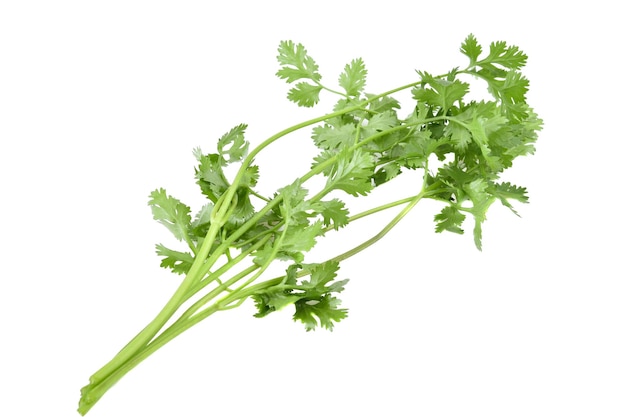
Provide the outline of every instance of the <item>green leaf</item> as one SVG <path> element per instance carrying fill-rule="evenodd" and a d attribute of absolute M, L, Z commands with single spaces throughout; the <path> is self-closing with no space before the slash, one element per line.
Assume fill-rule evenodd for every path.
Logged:
<path fill-rule="evenodd" d="M 207 196 L 214 204 L 222 194 L 227 190 L 230 185 L 226 178 L 222 168 L 225 163 L 224 159 L 219 154 L 212 154 L 202 155 L 199 150 L 196 153 L 196 157 L 200 163 L 195 170 L 195 176 L 203 194 Z"/>
<path fill-rule="evenodd" d="M 165 190 L 161 188 L 154 191 L 150 194 L 149 206 L 150 206 L 155 220 L 167 227 L 178 240 L 186 240 L 191 226 L 190 208 L 176 199 L 167 195 Z"/>
<path fill-rule="evenodd" d="M 309 265 L 310 271 L 310 280 L 301 282 L 303 283 L 297 289 L 304 289 L 307 298 L 317 297 L 331 293 L 338 293 L 343 291 L 348 280 L 344 280 L 331 282 L 336 278 L 339 267 L 339 263 L 335 261 L 328 261 L 320 264 Z M 331 286 L 326 285 L 332 282 Z"/>
<path fill-rule="evenodd" d="M 362 128 L 363 134 L 363 139 L 374 135 L 380 132 L 383 132 L 393 127 L 399 126 L 400 123 L 394 110 L 389 110 L 372 116 Z"/>
<path fill-rule="evenodd" d="M 344 70 L 339 77 L 339 85 L 345 90 L 347 95 L 352 96 L 358 96 L 362 91 L 365 86 L 366 82 L 367 71 L 361 58 L 353 60 L 345 66 Z"/>
<path fill-rule="evenodd" d="M 318 71 L 318 67 L 314 60 L 309 56 L 304 46 L 300 43 L 296 44 L 292 41 L 281 41 L 279 45 L 277 58 L 279 63 L 286 67 L 280 69 L 277 73 L 278 77 L 282 79 L 286 79 L 288 83 L 301 79 L 309 79 L 318 81 L 322 78 Z"/>
<path fill-rule="evenodd" d="M 385 163 L 385 164 L 379 167 L 373 177 L 376 186 L 383 184 L 399 175 L 402 171 L 399 163 L 395 161 Z"/>
<path fill-rule="evenodd" d="M 388 153 L 388 157 L 399 164 L 410 169 L 423 168 L 430 154 L 435 153 L 441 146 L 445 144 L 445 141 L 432 138 L 432 130 L 414 130 L 407 136 L 407 140 L 396 145 Z"/>
<path fill-rule="evenodd" d="M 373 187 L 371 178 L 374 174 L 373 169 L 374 165 L 373 160 L 371 155 L 358 149 L 351 153 L 346 149 L 338 154 L 339 156 L 336 164 L 331 168 L 326 187 L 328 189 L 336 189 L 341 190 L 353 196 L 366 195 L 371 191 Z"/>
<path fill-rule="evenodd" d="M 285 79 L 287 83 L 291 83 L 298 80 L 303 79 L 311 79 L 312 74 L 307 70 L 298 68 L 284 67 L 277 71 L 276 75 L 281 79 Z"/>
<path fill-rule="evenodd" d="M 357 127 L 352 124 L 347 124 L 337 127 L 335 127 L 330 125 L 318 126 L 313 129 L 312 137 L 317 147 L 323 149 L 332 150 L 346 146 L 352 146 L 356 140 Z"/>
<path fill-rule="evenodd" d="M 459 234 L 463 234 L 464 232 L 461 226 L 464 221 L 466 216 L 462 213 L 454 206 L 445 206 L 439 214 L 435 215 L 435 221 L 437 222 L 435 230 L 438 234 L 444 231 L 447 231 Z"/>
<path fill-rule="evenodd" d="M 459 101 L 466 95 L 469 90 L 469 84 L 456 80 L 452 81 L 441 78 L 436 78 L 425 72 L 420 72 L 424 85 L 420 87 L 415 87 L 412 89 L 413 99 L 420 101 L 424 101 L 433 106 L 440 107 L 444 114 L 453 106 L 455 102 Z M 426 88 L 427 84 L 430 88 Z"/>
<path fill-rule="evenodd" d="M 301 321 L 305 326 L 306 331 L 314 330 L 318 325 L 330 331 L 334 329 L 334 323 L 338 322 L 347 317 L 348 313 L 347 309 L 339 308 L 340 300 L 331 296 L 327 295 L 317 300 L 300 299 L 295 303 L 296 309 L 293 319 L 297 321 Z"/>
<path fill-rule="evenodd" d="M 288 99 L 295 103 L 299 106 L 304 107 L 312 107 L 319 102 L 319 94 L 322 89 L 322 87 L 318 85 L 313 85 L 306 82 L 300 82 L 288 92 Z"/>
<path fill-rule="evenodd" d="M 368 110 L 375 113 L 380 113 L 391 110 L 396 110 L 401 108 L 400 103 L 394 98 L 390 96 L 385 96 L 373 100 L 369 103 Z M 364 94 L 368 99 L 372 99 L 376 96 L 372 94 Z"/>
<path fill-rule="evenodd" d="M 495 68 L 493 64 L 498 65 L 508 69 L 514 69 L 514 70 L 522 68 L 526 64 L 527 56 L 516 46 L 509 46 L 503 41 L 498 41 L 490 44 L 489 53 L 487 57 L 477 63 L 479 65 L 488 68 Z"/>
<path fill-rule="evenodd" d="M 304 255 L 300 252 L 289 252 L 285 250 L 280 249 L 274 252 L 275 247 L 273 243 L 268 243 L 262 248 L 254 252 L 253 262 L 257 265 L 262 266 L 268 262 L 272 262 L 274 259 L 286 261 L 293 261 L 299 263 L 304 260 Z"/>
<path fill-rule="evenodd" d="M 181 274 L 186 274 L 189 270 L 194 261 L 194 257 L 189 252 L 181 252 L 169 249 L 161 244 L 156 244 L 156 252 L 158 256 L 164 257 L 161 261 L 160 266 L 167 269 L 171 269 L 174 273 Z"/>
<path fill-rule="evenodd" d="M 280 189 L 279 192 L 282 196 L 282 201 L 279 207 L 280 213 L 286 224 L 290 226 L 295 225 L 309 225 L 309 217 L 313 217 L 307 212 L 311 207 L 305 200 L 309 191 L 302 186 L 298 178 L 294 183 Z"/>
<path fill-rule="evenodd" d="M 495 199 L 487 193 L 487 187 L 488 185 L 484 178 L 478 178 L 464 185 L 464 189 L 472 202 L 472 206 L 469 210 L 472 214 L 475 220 L 474 235 L 474 240 L 476 247 L 480 250 L 482 250 L 482 224 L 486 219 L 486 214 L 489 207 Z"/>
<path fill-rule="evenodd" d="M 210 218 L 214 205 L 210 203 L 204 205 L 201 209 L 196 215 L 195 219 L 191 224 L 191 231 L 196 237 L 203 238 L 206 234 L 210 225 Z"/>
<path fill-rule="evenodd" d="M 283 289 L 277 289 L 255 294 L 252 297 L 258 312 L 253 316 L 259 318 L 264 317 L 273 312 L 278 311 L 289 305 L 293 304 L 300 299 L 300 295 L 292 295 L 290 292 Z"/>
<path fill-rule="evenodd" d="M 322 207 L 321 212 L 323 219 L 323 225 L 327 227 L 331 225 L 336 230 L 347 225 L 349 221 L 348 216 L 349 213 L 345 206 L 344 202 L 336 198 L 329 201 L 322 201 L 319 203 Z"/>
<path fill-rule="evenodd" d="M 343 115 L 337 118 L 337 120 L 341 120 L 343 124 L 351 124 L 356 125 L 359 119 L 367 116 L 367 112 L 356 108 L 364 105 L 365 99 L 362 99 L 354 97 L 344 98 L 338 100 L 334 106 L 332 110 L 336 112 L 352 108 L 356 109 L 351 112 Z"/>
<path fill-rule="evenodd" d="M 475 117 L 469 125 L 469 129 L 473 139 L 480 148 L 484 160 L 490 169 L 496 172 L 500 171 L 502 167 L 501 163 L 497 156 L 492 154 L 489 144 L 489 139 L 487 133 L 487 129 L 489 125 L 489 119 Z"/>
<path fill-rule="evenodd" d="M 310 225 L 300 225 L 288 227 L 287 232 L 280 246 L 280 251 L 293 252 L 299 252 L 308 251 L 314 247 L 316 243 L 316 238 L 323 234 L 322 222 L 316 222 Z"/>
<path fill-rule="evenodd" d="M 489 188 L 489 193 L 493 196 L 499 199 L 504 206 L 508 208 L 517 215 L 519 214 L 517 212 L 509 201 L 510 200 L 516 200 L 523 203 L 527 203 L 528 201 L 527 191 L 526 188 L 516 186 L 508 182 L 503 182 L 505 183 L 495 184 Z"/>
<path fill-rule="evenodd" d="M 250 200 L 250 192 L 249 188 L 242 187 L 237 189 L 237 203 L 235 209 L 229 219 L 228 218 L 228 223 L 232 225 L 238 226 L 244 223 L 249 219 L 255 214 L 255 209 Z"/>
<path fill-rule="evenodd" d="M 231 129 L 228 133 L 224 134 L 218 141 L 218 151 L 227 163 L 237 162 L 242 160 L 247 155 L 249 144 L 244 138 L 244 134 L 247 127 L 247 124 L 240 124 Z"/>
<path fill-rule="evenodd" d="M 293 264 L 288 267 L 283 281 L 279 284 L 252 295 L 257 309 L 256 317 L 263 317 L 290 304 L 294 304 L 296 309 L 293 319 L 304 323 L 307 331 L 313 330 L 319 325 L 331 331 L 334 324 L 347 316 L 347 310 L 338 308 L 340 301 L 330 294 L 342 292 L 348 280 L 334 281 L 339 267 L 338 263 L 329 261 L 321 264 L 304 265 L 300 264 Z M 307 268 L 310 272 L 310 280 L 297 284 L 297 270 Z"/>
<path fill-rule="evenodd" d="M 479 56 L 482 52 L 482 47 L 478 44 L 476 39 L 473 34 L 469 34 L 463 43 L 461 47 L 461 52 L 467 56 L 470 60 L 470 66 L 474 65 L 478 59 Z"/>
<path fill-rule="evenodd" d="M 444 135 L 449 136 L 453 145 L 458 151 L 462 152 L 466 150 L 470 143 L 472 143 L 472 136 L 469 130 L 463 126 L 456 123 L 449 123 L 444 129 Z"/>
<path fill-rule="evenodd" d="M 256 165 L 251 165 L 246 168 L 239 184 L 242 187 L 250 188 L 255 187 L 257 183 L 259 178 L 259 167 Z"/>

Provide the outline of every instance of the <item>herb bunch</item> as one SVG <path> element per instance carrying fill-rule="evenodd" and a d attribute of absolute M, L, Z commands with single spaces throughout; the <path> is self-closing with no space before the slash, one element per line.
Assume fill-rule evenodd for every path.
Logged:
<path fill-rule="evenodd" d="M 157 316 L 110 361 L 90 378 L 89 384 L 82 389 L 78 412 L 83 415 L 124 375 L 167 342 L 214 313 L 238 307 L 247 299 L 254 300 L 259 318 L 288 307 L 295 309 L 293 319 L 302 323 L 307 331 L 320 327 L 330 330 L 348 314 L 336 296 L 344 289 L 347 279 L 337 279 L 340 262 L 377 242 L 423 199 L 437 200 L 443 207 L 434 217 L 436 232 L 464 233 L 464 223 L 471 217 L 474 243 L 481 250 L 482 228 L 488 208 L 497 201 L 514 211 L 512 201 L 527 203 L 526 189 L 498 179 L 503 171 L 511 167 L 515 158 L 532 153 L 542 122 L 525 101 L 529 83 L 520 71 L 528 57 L 517 47 L 494 41 L 485 52 L 472 34 L 461 45 L 461 52 L 470 60 L 465 68 L 458 67 L 440 76 L 418 70 L 418 80 L 377 95 L 365 93 L 367 70 L 361 58 L 347 63 L 334 89 L 323 83 L 318 66 L 303 45 L 288 41 L 279 43 L 277 76 L 292 85 L 286 97 L 299 106 L 314 107 L 323 91 L 339 96 L 332 112 L 284 129 L 251 150 L 245 136 L 247 125 L 239 124 L 219 138 L 215 154 L 196 149 L 195 179 L 207 202 L 197 213 L 162 189 L 151 192 L 149 202 L 155 220 L 167 227 L 184 248 L 170 248 L 158 243 L 156 250 L 162 266 L 183 277 L 179 287 Z M 311 127 L 311 137 L 318 150 L 307 173 L 286 183 L 272 195 L 263 195 L 255 190 L 261 171 L 254 158 L 269 145 L 291 133 Z M 313 248 L 319 238 L 364 217 L 402 205 L 402 209 L 376 235 L 356 247 L 318 264 L 305 262 L 305 254 Z M 352 213 L 340 197 L 342 193 L 361 198 L 406 171 L 420 171 L 422 184 L 417 184 L 412 195 L 359 213 Z M 491 100 L 468 100 L 471 81 L 487 86 Z M 410 89 L 414 100 L 405 116 L 399 115 L 400 104 L 392 95 Z M 263 274 L 274 261 L 286 261 L 285 275 L 267 280 Z M 311 192 L 307 182 L 315 176 L 324 176 L 323 186 Z M 234 178 L 227 178 L 226 167 L 239 167 Z M 437 169 L 428 167 L 433 158 L 441 161 Z"/>

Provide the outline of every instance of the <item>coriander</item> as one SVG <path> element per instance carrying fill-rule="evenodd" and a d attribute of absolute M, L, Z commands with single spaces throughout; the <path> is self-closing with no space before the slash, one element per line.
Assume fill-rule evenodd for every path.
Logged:
<path fill-rule="evenodd" d="M 330 330 L 348 315 L 337 297 L 344 289 L 348 279 L 337 279 L 340 262 L 377 242 L 423 199 L 440 201 L 443 209 L 434 216 L 436 232 L 464 233 L 464 223 L 472 217 L 474 244 L 482 249 L 482 227 L 489 206 L 498 201 L 516 213 L 510 201 L 527 202 L 526 189 L 498 179 L 518 156 L 532 154 L 542 122 L 525 101 L 529 82 L 519 71 L 528 59 L 517 47 L 495 41 L 485 55 L 473 35 L 467 36 L 460 50 L 470 60 L 468 65 L 437 76 L 419 70 L 417 81 L 379 94 L 365 94 L 367 71 L 361 58 L 347 63 L 335 89 L 323 84 L 319 68 L 303 46 L 289 41 L 280 42 L 277 76 L 293 85 L 286 97 L 301 107 L 313 107 L 319 102 L 322 91 L 339 96 L 332 112 L 284 129 L 251 150 L 245 138 L 246 124 L 235 126 L 217 141 L 217 153 L 205 153 L 196 148 L 195 178 L 207 202 L 193 217 L 189 207 L 160 188 L 151 193 L 149 202 L 154 218 L 168 228 L 185 249 L 173 249 L 157 244 L 162 267 L 184 276 L 176 292 L 155 318 L 108 363 L 92 376 L 88 385 L 82 389 L 78 412 L 83 415 L 126 373 L 172 339 L 214 313 L 240 306 L 246 299 L 254 300 L 259 318 L 285 308 L 295 308 L 293 319 L 302 323 L 307 331 L 320 327 Z M 308 128 L 319 151 L 306 175 L 292 179 L 272 195 L 261 195 L 255 188 L 262 170 L 253 161 L 267 146 L 296 131 Z M 319 238 L 366 216 L 403 205 L 403 209 L 376 235 L 356 247 L 320 263 L 305 263 L 305 254 L 315 246 Z M 337 195 L 342 192 L 355 197 L 367 196 L 373 189 L 410 170 L 420 170 L 422 177 L 418 193 L 354 215 Z M 473 79 L 483 79 L 492 98 L 488 101 L 466 100 Z M 400 104 L 392 94 L 409 89 L 415 101 L 406 116 L 399 116 Z M 268 267 L 277 260 L 289 263 L 283 276 L 261 280 Z M 322 188 L 311 194 L 306 182 L 320 174 L 326 178 Z M 230 180 L 223 169 L 233 164 L 239 167 L 236 175 Z M 428 167 L 432 155 L 443 162 L 437 170 Z M 194 296 L 196 301 L 189 307 L 182 306 Z"/>

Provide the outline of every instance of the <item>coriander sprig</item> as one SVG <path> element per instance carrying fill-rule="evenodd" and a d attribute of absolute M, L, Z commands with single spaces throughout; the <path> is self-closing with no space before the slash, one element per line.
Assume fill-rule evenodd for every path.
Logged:
<path fill-rule="evenodd" d="M 469 60 L 468 65 L 437 76 L 418 70 L 416 81 L 379 94 L 365 93 L 368 70 L 361 58 L 351 60 L 339 75 L 336 89 L 323 85 L 318 66 L 303 45 L 288 41 L 279 43 L 277 76 L 291 85 L 286 97 L 301 107 L 315 107 L 323 90 L 340 97 L 331 112 L 283 129 L 251 149 L 245 137 L 247 125 L 239 124 L 217 139 L 216 152 L 204 153 L 199 147 L 193 151 L 196 159 L 195 180 L 207 201 L 193 216 L 191 208 L 159 188 L 150 194 L 149 205 L 156 220 L 167 228 L 185 248 L 169 248 L 162 244 L 155 246 L 163 267 L 183 276 L 178 288 L 154 319 L 114 357 L 91 377 L 89 384 L 82 389 L 78 412 L 84 415 L 124 375 L 172 339 L 214 313 L 238 307 L 248 299 L 253 299 L 259 318 L 285 308 L 294 308 L 293 320 L 301 322 L 307 331 L 320 327 L 330 330 L 348 314 L 338 297 L 349 280 L 338 279 L 340 263 L 378 242 L 425 198 L 442 203 L 442 209 L 434 215 L 435 231 L 463 234 L 465 222 L 472 217 L 475 246 L 482 249 L 482 228 L 489 206 L 498 201 L 517 214 L 511 201 L 527 203 L 526 189 L 498 179 L 517 157 L 532 154 L 542 122 L 525 101 L 529 83 L 520 71 L 528 59 L 518 48 L 499 41 L 491 44 L 486 55 L 473 35 L 467 36 L 460 49 Z M 311 129 L 311 138 L 318 149 L 308 172 L 279 184 L 273 196 L 265 196 L 255 190 L 263 169 L 255 164 L 255 158 L 272 144 L 302 129 Z M 404 207 L 380 230 L 364 242 L 321 262 L 306 261 L 306 255 L 321 238 L 369 216 L 400 206 Z M 340 195 L 345 194 L 361 198 L 407 171 L 421 172 L 410 196 L 353 214 Z M 493 100 L 474 101 L 466 98 L 476 79 L 484 81 Z M 401 105 L 392 95 L 409 89 L 414 100 L 405 115 L 400 114 Z M 264 277 L 269 267 L 277 262 L 285 262 L 285 275 L 271 278 Z M 321 187 L 310 189 L 310 179 L 320 175 L 326 178 Z M 239 166 L 232 180 L 227 177 L 225 167 Z M 429 161 L 439 160 L 436 169 Z"/>

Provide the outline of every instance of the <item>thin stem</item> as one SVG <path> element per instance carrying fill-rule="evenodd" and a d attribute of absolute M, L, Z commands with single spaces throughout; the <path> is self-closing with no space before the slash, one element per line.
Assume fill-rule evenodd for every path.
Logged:
<path fill-rule="evenodd" d="M 328 259 L 324 262 L 336 261 L 339 262 L 349 258 L 369 247 L 381 239 L 407 215 L 421 199 L 429 197 L 430 193 L 425 187 L 421 192 L 417 195 L 368 210 L 352 218 L 352 220 L 364 217 L 370 214 L 403 204 L 404 203 L 410 203 L 381 230 L 381 231 L 371 238 L 338 256 Z M 260 283 L 245 289 L 236 290 L 227 297 L 232 302 L 241 298 L 246 298 L 262 290 L 280 285 L 284 281 L 284 276 L 280 276 Z M 296 274 L 297 277 L 302 277 L 310 274 L 310 271 L 303 269 Z"/>
<path fill-rule="evenodd" d="M 183 321 L 190 317 L 209 302 L 223 292 L 232 292 L 229 287 L 246 276 L 260 268 L 258 265 L 252 265 L 237 274 L 208 293 L 197 301 L 182 314 L 178 321 Z M 169 327 L 169 328 L 176 326 L 176 322 Z"/>
<path fill-rule="evenodd" d="M 329 260 L 339 262 L 351 257 L 369 247 L 381 239 L 407 215 L 424 196 L 423 192 L 422 192 L 411 199 L 408 205 L 403 208 L 401 212 L 392 219 L 381 231 L 371 238 L 359 245 Z"/>
<path fill-rule="evenodd" d="M 357 105 L 302 122 L 281 131 L 262 142 L 246 156 L 232 184 L 216 203 L 212 212 L 210 226 L 201 246 L 189 245 L 196 257 L 189 271 L 175 292 L 155 318 L 110 361 L 90 378 L 90 384 L 83 388 L 79 412 L 85 414 L 113 384 L 152 353 L 179 334 L 216 311 L 240 299 L 246 287 L 264 271 L 275 256 L 279 244 L 264 265 L 244 271 L 217 287 L 222 292 L 229 287 L 231 280 L 239 281 L 256 269 L 257 273 L 243 285 L 226 296 L 223 303 L 218 302 L 199 312 L 198 309 L 217 296 L 218 292 L 212 292 L 192 306 L 191 315 L 184 313 L 185 319 L 172 326 L 159 334 L 163 327 L 194 291 L 189 290 L 201 289 L 213 279 L 201 280 L 225 253 L 228 259 L 227 268 L 215 275 L 215 280 L 239 261 L 231 260 L 228 251 L 234 242 L 283 199 L 280 195 L 269 201 L 258 194 L 254 195 L 267 202 L 266 206 L 240 227 L 211 252 L 218 235 L 236 207 L 237 199 L 237 191 L 246 171 L 258 153 L 280 138 L 305 127 L 355 111 L 364 109 L 369 103 L 399 91 L 418 85 L 421 82 L 414 82 L 371 97 Z M 344 259 L 360 251 L 379 239 L 417 203 L 418 198 L 410 203 L 390 225 L 369 241 L 333 259 Z M 335 162 L 336 156 L 317 166 L 302 177 L 303 182 L 323 171 L 325 167 Z M 354 150 L 380 135 L 374 135 L 353 146 Z M 386 134 L 401 128 L 406 128 L 406 125 L 381 133 Z"/>
<path fill-rule="evenodd" d="M 271 237 L 270 235 L 263 237 L 244 251 L 228 262 L 211 274 L 208 278 L 201 280 L 196 283 L 192 289 L 190 289 L 187 298 L 188 299 L 192 296 L 197 293 L 205 287 L 212 282 L 217 279 L 234 266 L 240 262 L 253 252 L 263 246 Z"/>
<path fill-rule="evenodd" d="M 318 80 L 313 80 L 318 86 L 325 90 L 337 95 L 339 95 L 346 98 L 351 98 L 348 95 L 339 91 L 337 91 L 327 87 L 319 82 Z"/>
<path fill-rule="evenodd" d="M 348 225 L 352 222 L 357 220 L 379 212 L 404 204 L 411 202 L 414 199 L 420 195 L 417 195 L 401 199 L 396 201 L 381 205 L 371 209 L 369 209 L 355 215 L 348 217 Z M 335 229 L 332 226 L 325 229 L 324 233 Z"/>
<path fill-rule="evenodd" d="M 252 189 L 250 188 L 249 192 L 253 195 L 261 200 L 265 201 L 266 203 L 270 201 L 270 199 L 258 193 Z"/>
<path fill-rule="evenodd" d="M 78 411 L 81 415 L 85 415 L 109 389 L 125 375 L 153 353 L 174 338 L 201 320 L 191 320 L 186 321 L 185 326 L 180 326 L 167 333 L 163 333 L 157 337 L 150 343 L 136 353 L 104 378 L 98 385 L 94 386 L 89 385 L 81 390 L 81 396 Z M 202 312 L 202 318 L 206 318 L 218 310 L 217 304 L 208 308 Z"/>

